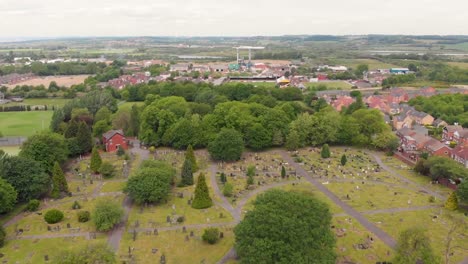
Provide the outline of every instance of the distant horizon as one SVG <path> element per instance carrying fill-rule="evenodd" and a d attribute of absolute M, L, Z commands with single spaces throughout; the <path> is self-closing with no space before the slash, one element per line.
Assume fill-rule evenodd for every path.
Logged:
<path fill-rule="evenodd" d="M 121 0 L 83 0 L 79 1 L 45 0 L 41 1 L 31 0 L 2 0 L 2 7 L 0 11 L 2 34 L 11 38 L 26 37 L 31 35 L 56 38 L 62 36 L 238 36 L 320 35 L 366 35 L 376 32 L 387 35 L 468 35 L 468 17 L 462 10 L 468 10 L 468 1 L 456 0 L 441 1 L 437 0 L 395 0 L 384 2 L 376 2 L 372 0 L 338 1 L 325 1 L 317 2 L 302 0 L 294 0 L 286 3 L 279 0 L 244 0 L 230 1 L 208 0 L 173 0 L 169 1 Z"/>
<path fill-rule="evenodd" d="M 188 38 L 186 39 L 193 38 L 254 38 L 285 37 L 302 37 L 319 36 L 342 37 L 356 37 L 379 36 L 394 36 L 423 37 L 468 37 L 468 34 L 448 34 L 444 35 L 438 34 L 395 34 L 373 33 L 367 34 L 297 34 L 263 35 L 182 35 L 178 36 L 174 35 L 80 35 L 58 36 L 6 36 L 4 37 L 0 36 L 0 42 L 23 42 L 28 41 L 51 40 L 77 39 L 98 38 Z"/>

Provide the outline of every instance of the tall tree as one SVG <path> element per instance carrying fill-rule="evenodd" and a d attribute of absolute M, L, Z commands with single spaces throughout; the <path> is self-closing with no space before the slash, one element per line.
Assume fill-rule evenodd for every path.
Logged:
<path fill-rule="evenodd" d="M 104 106 L 97 111 L 95 116 L 94 119 L 94 123 L 101 121 L 105 121 L 108 123 L 110 123 L 111 116 L 112 112 L 110 111 L 108 107 Z"/>
<path fill-rule="evenodd" d="M 181 181 L 180 186 L 188 186 L 193 185 L 194 181 L 193 182 L 193 178 L 192 161 L 186 157 L 183 164 L 181 172 Z"/>
<path fill-rule="evenodd" d="M 13 156 L 12 157 L 6 156 L 0 160 L 0 176 L 13 186 L 18 193 L 17 198 L 19 202 L 26 202 L 32 199 L 38 198 L 48 191 L 50 184 L 50 178 L 44 170 L 40 163 L 34 160 L 25 157 Z"/>
<path fill-rule="evenodd" d="M 213 159 L 218 160 L 227 161 L 231 161 L 240 160 L 241 156 L 244 149 L 244 143 L 241 134 L 237 131 L 233 129 L 223 129 L 212 142 L 208 145 L 208 150 Z"/>
<path fill-rule="evenodd" d="M 64 174 L 58 162 L 55 162 L 52 172 L 52 182 L 53 186 L 52 188 L 51 197 L 55 198 L 59 198 L 61 193 L 67 193 L 69 192 L 68 187 L 68 185 Z"/>
<path fill-rule="evenodd" d="M 137 105 L 133 105 L 131 109 L 130 116 L 130 123 L 129 132 L 132 132 L 128 134 L 130 134 L 134 136 L 138 136 L 140 127 L 140 109 Z"/>
<path fill-rule="evenodd" d="M 248 212 L 243 220 L 234 228 L 235 238 L 235 249 L 242 263 L 321 263 L 332 264 L 336 262 L 335 243 L 335 237 L 330 228 L 332 216 L 327 205 L 312 196 L 297 192 L 290 192 L 279 190 L 270 190 L 258 196 L 254 203 L 254 209 Z"/>
<path fill-rule="evenodd" d="M 211 198 L 210 198 L 208 186 L 207 187 L 205 176 L 202 172 L 198 177 L 196 186 L 195 191 L 194 199 L 192 203 L 192 207 L 196 209 L 202 209 L 211 207 L 213 203 Z"/>
<path fill-rule="evenodd" d="M 281 171 L 281 176 L 283 179 L 286 178 L 286 170 L 284 166 L 282 164 Z"/>
<path fill-rule="evenodd" d="M 120 222 L 124 214 L 123 210 L 120 205 L 113 201 L 109 200 L 98 200 L 92 215 L 93 220 L 97 230 L 100 231 L 107 231 L 111 230 L 114 226 Z"/>
<path fill-rule="evenodd" d="M 29 137 L 23 144 L 20 152 L 18 156 L 26 157 L 40 162 L 45 170 L 50 173 L 56 161 L 60 163 L 60 164 L 67 160 L 68 154 L 68 149 L 65 140 L 61 135 L 49 132 L 42 132 Z"/>
<path fill-rule="evenodd" d="M 345 166 L 347 162 L 347 158 L 345 154 L 343 154 L 341 158 L 341 165 L 344 166 Z"/>
<path fill-rule="evenodd" d="M 400 264 L 414 263 L 435 264 L 440 264 L 440 258 L 435 255 L 430 244 L 430 239 L 425 233 L 422 229 L 415 227 L 406 230 L 401 233 L 398 240 L 396 250 L 396 254 L 393 263 Z"/>
<path fill-rule="evenodd" d="M 91 132 L 88 126 L 84 122 L 80 122 L 78 127 L 77 140 L 79 142 L 80 146 L 80 150 L 82 154 L 91 152 L 92 147 L 93 144 L 92 139 Z"/>
<path fill-rule="evenodd" d="M 17 193 L 16 191 L 11 184 L 4 180 L 4 179 L 0 178 L 0 214 L 6 213 L 12 210 L 17 200 Z"/>
<path fill-rule="evenodd" d="M 289 150 L 295 150 L 301 147 L 302 145 L 299 135 L 296 129 L 291 129 L 286 139 L 286 148 Z"/>
<path fill-rule="evenodd" d="M 77 121 L 73 120 L 67 124 L 67 127 L 64 133 L 64 137 L 67 138 L 71 138 L 76 137 L 78 133 L 79 123 Z"/>
<path fill-rule="evenodd" d="M 192 171 L 194 172 L 198 171 L 198 166 L 194 152 L 192 145 L 189 145 L 187 148 L 185 155 L 185 158 L 190 160 L 192 164 Z"/>
<path fill-rule="evenodd" d="M 102 163 L 102 160 L 98 150 L 97 147 L 94 147 L 92 150 L 90 165 L 91 170 L 95 173 L 98 173 L 99 171 L 99 169 Z"/>
<path fill-rule="evenodd" d="M 452 192 L 448 198 L 445 204 L 445 208 L 446 208 L 453 211 L 458 209 L 458 200 L 455 192 Z"/>
<path fill-rule="evenodd" d="M 330 158 L 331 155 L 330 150 L 328 144 L 324 144 L 322 147 L 321 153 L 321 157 L 324 158 Z"/>
<path fill-rule="evenodd" d="M 130 177 L 124 191 L 129 194 L 130 198 L 138 204 L 149 203 L 158 203 L 167 201 L 174 175 L 175 171 L 171 168 L 164 167 L 154 168 L 148 167 L 139 169 L 134 176 Z"/>

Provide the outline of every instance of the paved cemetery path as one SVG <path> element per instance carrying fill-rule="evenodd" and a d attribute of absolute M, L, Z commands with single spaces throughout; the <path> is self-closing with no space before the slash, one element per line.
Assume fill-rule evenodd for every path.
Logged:
<path fill-rule="evenodd" d="M 393 176 L 409 184 L 412 184 L 417 186 L 429 194 L 443 200 L 445 199 L 445 197 L 436 192 L 433 191 L 424 187 L 419 184 L 414 182 L 407 178 L 401 175 L 385 164 L 377 154 L 373 152 L 366 152 L 373 157 L 376 161 L 380 167 L 381 167 Z"/>
<path fill-rule="evenodd" d="M 396 241 L 389 235 L 371 222 L 360 213 L 353 208 L 342 201 L 333 193 L 330 191 L 322 184 L 310 176 L 300 165 L 296 163 L 286 151 L 282 150 L 280 152 L 284 160 L 288 162 L 292 167 L 296 169 L 296 173 L 297 173 L 303 177 L 309 182 L 313 184 L 317 189 L 327 196 L 330 200 L 343 209 L 345 213 L 354 218 L 362 225 L 371 232 L 375 235 L 387 245 L 393 249 L 396 245 Z"/>
<path fill-rule="evenodd" d="M 130 198 L 126 196 L 122 204 L 124 211 L 124 215 L 122 220 L 120 224 L 112 230 L 109 236 L 108 241 L 109 246 L 115 251 L 118 251 L 122 236 L 125 231 L 129 215 L 132 205 Z M 141 160 L 145 160 L 149 159 L 149 151 L 141 148 L 139 140 L 133 140 L 132 142 L 133 146 L 130 150 L 130 152 L 136 154 L 140 156 Z"/>
<path fill-rule="evenodd" d="M 458 264 L 468 264 L 468 257 L 467 257 Z"/>
<path fill-rule="evenodd" d="M 213 162 L 210 166 L 210 182 L 216 196 L 220 198 L 221 200 L 220 206 L 221 206 L 229 212 L 233 216 L 236 221 L 240 221 L 241 216 L 239 211 L 234 209 L 225 196 L 222 194 L 216 179 L 217 167 L 218 166 L 214 163 Z"/>
<path fill-rule="evenodd" d="M 359 211 L 359 213 L 366 215 L 382 214 L 389 213 L 408 212 L 424 210 L 432 209 L 441 208 L 441 206 L 435 205 L 428 205 L 426 206 L 409 207 L 405 208 L 404 207 L 398 208 L 393 208 L 379 209 L 373 210 Z M 335 217 L 341 217 L 346 216 L 349 214 L 345 213 L 340 213 L 332 215 Z"/>

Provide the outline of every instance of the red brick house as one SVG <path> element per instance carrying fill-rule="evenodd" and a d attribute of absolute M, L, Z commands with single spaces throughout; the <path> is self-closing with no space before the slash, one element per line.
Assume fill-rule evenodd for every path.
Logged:
<path fill-rule="evenodd" d="M 119 146 L 123 148 L 124 149 L 128 149 L 127 139 L 126 138 L 122 130 L 112 130 L 103 134 L 103 143 L 105 147 L 106 152 L 110 152 L 117 151 Z"/>
<path fill-rule="evenodd" d="M 452 159 L 460 163 L 466 168 L 468 168 L 468 145 L 460 145 L 458 146 L 452 150 Z"/>
<path fill-rule="evenodd" d="M 463 127 L 458 125 L 459 124 L 454 124 L 456 125 L 449 125 L 443 128 L 443 132 L 442 139 L 447 141 L 451 141 L 454 140 L 454 136 L 455 132 L 459 132 L 459 133 L 463 131 Z"/>
<path fill-rule="evenodd" d="M 450 157 L 451 155 L 451 149 L 439 141 L 435 139 L 431 139 L 431 140 L 425 143 L 425 148 L 430 155 L 433 156 L 437 156 Z"/>

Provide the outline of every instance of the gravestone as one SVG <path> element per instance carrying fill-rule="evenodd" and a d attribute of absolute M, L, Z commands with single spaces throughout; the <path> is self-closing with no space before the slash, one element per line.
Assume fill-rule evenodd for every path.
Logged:
<path fill-rule="evenodd" d="M 166 264 L 166 258 L 164 254 L 162 254 L 160 258 L 160 264 Z"/>
<path fill-rule="evenodd" d="M 192 231 L 190 231 L 190 237 L 193 237 L 194 236 L 194 232 Z"/>
<path fill-rule="evenodd" d="M 50 256 L 46 255 L 45 254 L 44 259 L 46 262 L 49 261 L 49 257 Z"/>

